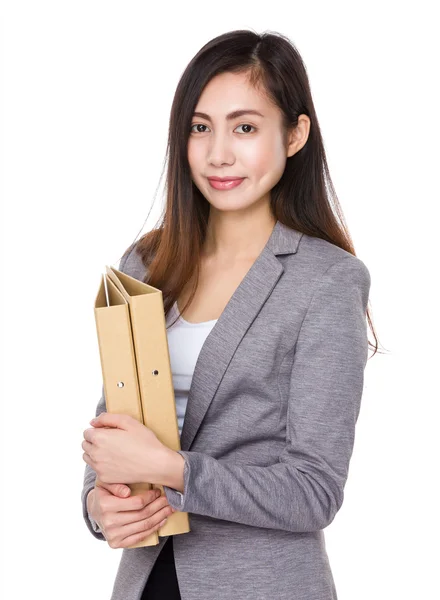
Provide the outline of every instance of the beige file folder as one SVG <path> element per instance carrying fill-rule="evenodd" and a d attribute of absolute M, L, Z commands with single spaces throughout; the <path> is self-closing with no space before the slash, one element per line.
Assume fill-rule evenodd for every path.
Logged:
<path fill-rule="evenodd" d="M 151 429 L 162 443 L 174 450 L 181 450 L 166 327 L 166 323 L 161 290 L 140 281 L 112 267 L 107 266 L 95 302 L 95 318 L 107 411 L 111 413 L 128 414 Z M 177 511 L 168 517 L 167 521 L 161 528 L 130 548 L 157 545 L 160 537 L 190 532 L 189 513 Z M 164 494 L 163 485 L 153 485 L 147 482 L 128 484 L 133 495 L 144 489 L 158 488 Z"/>

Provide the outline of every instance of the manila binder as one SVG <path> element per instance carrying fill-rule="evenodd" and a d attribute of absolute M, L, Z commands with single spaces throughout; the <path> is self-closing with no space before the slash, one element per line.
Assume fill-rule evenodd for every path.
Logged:
<path fill-rule="evenodd" d="M 106 267 L 107 273 L 102 279 L 95 302 L 95 317 L 107 412 L 128 414 L 154 431 L 160 441 L 173 450 L 180 450 L 180 443 L 163 303 L 161 291 L 114 268 Z M 129 548 L 157 545 L 160 537 L 190 532 L 189 514 L 177 511 L 168 517 L 167 521 L 159 530 L 148 535 L 145 539 Z M 129 484 L 132 496 L 141 490 L 157 488 L 164 494 L 163 486 L 144 482 Z M 99 484 L 98 478 L 95 485 Z"/>

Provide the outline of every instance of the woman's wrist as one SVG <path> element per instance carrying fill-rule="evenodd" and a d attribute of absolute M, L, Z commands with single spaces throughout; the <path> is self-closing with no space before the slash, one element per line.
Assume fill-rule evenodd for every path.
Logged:
<path fill-rule="evenodd" d="M 183 475 L 184 471 L 185 461 L 184 457 L 176 451 L 165 446 L 162 462 L 163 466 L 162 470 L 163 474 L 159 483 L 183 493 L 184 489 L 184 479 Z"/>
<path fill-rule="evenodd" d="M 90 515 L 91 513 L 91 506 L 93 499 L 92 492 L 96 491 L 95 490 L 95 488 L 92 488 L 88 493 L 86 499 L 87 510 Z"/>
<path fill-rule="evenodd" d="M 102 533 L 102 531 L 100 525 L 93 517 L 91 513 L 91 510 L 94 498 L 94 495 L 90 495 L 92 494 L 90 493 L 95 491 L 95 488 L 92 488 L 88 493 L 86 499 L 86 503 L 88 515 L 88 517 L 91 523 L 92 527 L 93 530 L 97 533 Z"/>

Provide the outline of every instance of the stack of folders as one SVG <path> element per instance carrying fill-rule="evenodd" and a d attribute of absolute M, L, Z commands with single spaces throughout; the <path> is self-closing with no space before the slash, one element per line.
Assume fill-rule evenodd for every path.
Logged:
<path fill-rule="evenodd" d="M 136 279 L 112 267 L 106 267 L 95 302 L 95 316 L 107 412 L 130 415 L 152 430 L 163 444 L 176 451 L 181 449 L 167 336 L 162 291 Z M 158 545 L 160 537 L 190 532 L 189 513 L 177 511 L 168 517 L 167 521 L 161 528 L 130 548 Z M 131 495 L 154 488 L 160 489 L 162 496 L 165 492 L 162 485 L 145 482 L 129 484 Z M 97 478 L 95 485 L 100 485 Z"/>

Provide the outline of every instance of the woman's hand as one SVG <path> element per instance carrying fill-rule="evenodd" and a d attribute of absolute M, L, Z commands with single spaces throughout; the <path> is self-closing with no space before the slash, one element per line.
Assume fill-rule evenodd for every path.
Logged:
<path fill-rule="evenodd" d="M 165 495 L 161 495 L 160 490 L 153 489 L 140 492 L 134 496 L 123 498 L 114 494 L 114 488 L 120 485 L 99 484 L 88 493 L 87 500 L 88 512 L 97 523 L 111 548 L 125 548 L 141 541 L 164 525 L 167 517 L 175 511 L 169 504 Z"/>
<path fill-rule="evenodd" d="M 171 450 L 161 443 L 153 431 L 129 415 L 109 413 L 105 411 L 90 422 L 94 427 L 83 432 L 84 440 L 81 445 L 84 450 L 83 459 L 97 474 L 98 479 L 105 483 L 123 482 L 127 484 L 142 482 L 148 482 L 154 484 L 162 484 L 163 476 L 166 471 L 166 462 Z"/>

